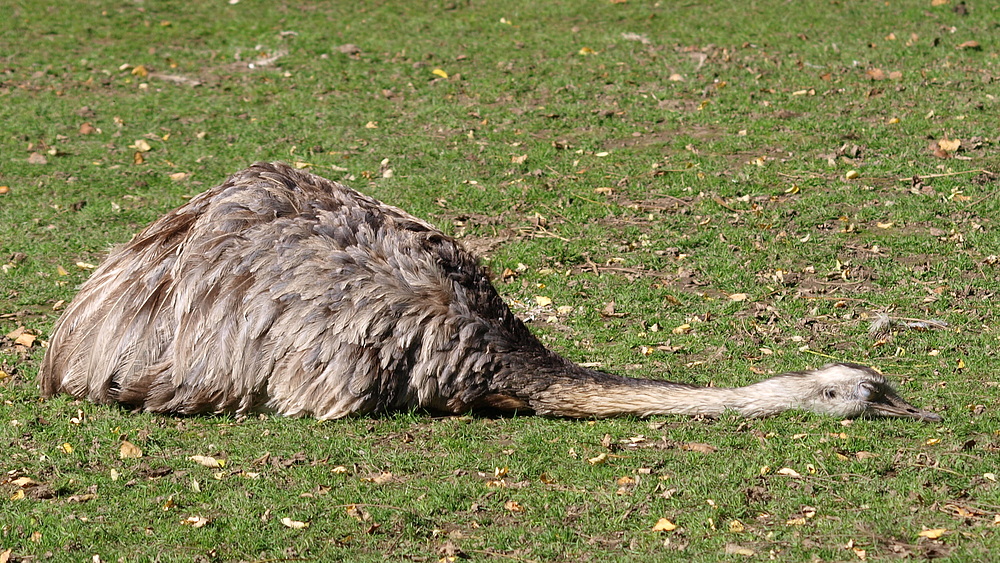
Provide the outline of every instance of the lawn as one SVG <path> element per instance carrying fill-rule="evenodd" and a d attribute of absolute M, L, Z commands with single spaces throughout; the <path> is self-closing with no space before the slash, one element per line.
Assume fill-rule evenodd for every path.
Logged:
<path fill-rule="evenodd" d="M 251 1 L 0 2 L 0 357 L 0 561 L 665 561 L 874 561 L 902 559 L 989 560 L 1000 548 L 1000 372 L 997 368 L 1000 255 L 999 7 L 979 0 L 685 2 L 624 0 L 527 2 L 433 1 L 271 3 Z M 572 359 L 615 373 L 704 385 L 735 386 L 833 361 L 863 362 L 887 373 L 906 399 L 945 417 L 940 425 L 901 420 L 841 420 L 795 412 L 761 420 L 666 417 L 583 421 L 528 417 L 438 417 L 420 412 L 322 422 L 307 419 L 158 416 L 59 397 L 41 401 L 34 380 L 54 321 L 104 254 L 157 217 L 257 160 L 283 160 L 348 185 L 426 219 L 480 254 L 501 294 L 549 347 Z"/>

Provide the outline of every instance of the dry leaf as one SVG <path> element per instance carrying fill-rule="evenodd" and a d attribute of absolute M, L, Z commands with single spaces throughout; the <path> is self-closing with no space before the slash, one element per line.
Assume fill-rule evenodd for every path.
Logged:
<path fill-rule="evenodd" d="M 930 539 L 937 539 L 941 537 L 946 534 L 949 530 L 942 528 L 936 528 L 934 529 L 925 529 L 918 533 L 918 537 L 924 537 Z"/>
<path fill-rule="evenodd" d="M 169 178 L 173 181 L 181 181 L 189 177 L 190 173 L 178 172 L 176 173 L 169 174 Z"/>
<path fill-rule="evenodd" d="M 748 295 L 745 293 L 735 293 L 730 295 L 729 294 L 729 299 L 733 301 L 739 302 L 744 301 L 748 299 Z"/>
<path fill-rule="evenodd" d="M 449 78 L 449 76 L 447 72 L 439 68 L 436 68 L 432 70 L 432 74 L 433 74 L 440 77 L 445 79 Z"/>
<path fill-rule="evenodd" d="M 692 328 L 690 324 L 685 323 L 674 328 L 672 331 L 673 334 L 686 334 L 691 332 Z"/>
<path fill-rule="evenodd" d="M 518 155 L 511 158 L 511 162 L 515 164 L 522 164 L 527 161 L 528 155 L 526 154 L 522 155 Z"/>
<path fill-rule="evenodd" d="M 961 141 L 958 139 L 949 139 L 946 137 L 942 139 L 937 141 L 937 145 L 939 149 L 948 153 L 952 153 L 957 151 L 961 145 Z"/>
<path fill-rule="evenodd" d="M 209 523 L 210 519 L 204 517 L 198 516 L 189 516 L 180 522 L 181 525 L 188 525 L 194 528 L 199 528 L 203 527 Z"/>
<path fill-rule="evenodd" d="M 47 158 L 43 155 L 37 152 L 34 152 L 29 155 L 27 162 L 30 164 L 40 164 L 42 165 L 47 164 Z"/>
<path fill-rule="evenodd" d="M 602 453 L 597 456 L 587 460 L 590 465 L 597 465 L 605 463 L 608 459 L 608 455 L 606 453 Z"/>
<path fill-rule="evenodd" d="M 188 460 L 193 461 L 203 466 L 210 468 L 223 468 L 225 465 L 225 459 L 219 459 L 209 456 L 194 455 L 187 458 Z"/>
<path fill-rule="evenodd" d="M 550 306 L 552 302 L 551 298 L 544 296 L 535 296 L 534 299 L 537 305 L 541 307 L 545 307 Z"/>
<path fill-rule="evenodd" d="M 18 487 L 25 488 L 33 487 L 39 485 L 41 484 L 28 477 L 22 477 L 14 479 L 10 482 Z"/>
<path fill-rule="evenodd" d="M 137 446 L 127 440 L 122 442 L 119 452 L 119 457 L 122 459 L 134 459 L 141 458 L 143 454 L 142 450 Z"/>
<path fill-rule="evenodd" d="M 949 4 L 950 0 L 931 0 L 931 6 L 935 7 Z"/>
<path fill-rule="evenodd" d="M 525 512 L 525 508 L 521 505 L 515 501 L 508 501 L 503 504 L 505 509 L 511 512 L 520 513 Z"/>
<path fill-rule="evenodd" d="M 787 476 L 795 478 L 801 477 L 801 475 L 793 469 L 785 467 L 780 469 L 776 472 L 779 475 Z"/>
<path fill-rule="evenodd" d="M 666 518 L 660 518 L 653 527 L 652 531 L 656 532 L 665 531 L 672 531 L 677 529 L 677 525 L 672 522 Z"/>
<path fill-rule="evenodd" d="M 681 445 L 681 449 L 685 451 L 694 451 L 702 453 L 710 454 L 716 452 L 718 448 L 709 444 L 699 443 L 685 443 Z"/>
<path fill-rule="evenodd" d="M 303 529 L 309 526 L 309 522 L 295 521 L 288 517 L 285 517 L 280 520 L 283 525 L 292 529 Z"/>
<path fill-rule="evenodd" d="M 579 55 L 587 56 L 596 54 L 596 51 L 588 47 L 582 47 L 578 52 Z"/>
<path fill-rule="evenodd" d="M 978 50 L 982 47 L 980 45 L 977 41 L 971 40 L 962 43 L 955 48 L 960 49 L 967 49 Z"/>
<path fill-rule="evenodd" d="M 30 348 L 33 344 L 37 337 L 27 332 L 22 332 L 14 341 L 15 344 Z"/>
<path fill-rule="evenodd" d="M 79 133 L 83 135 L 89 135 L 94 133 L 98 130 L 88 122 L 85 122 L 80 125 L 79 129 Z"/>
<path fill-rule="evenodd" d="M 144 163 L 144 158 L 141 152 L 137 151 L 133 153 L 133 164 L 139 165 Z"/>
<path fill-rule="evenodd" d="M 73 453 L 74 449 L 72 445 L 68 443 L 64 443 L 60 446 L 60 450 L 67 454 L 69 454 Z"/>
<path fill-rule="evenodd" d="M 135 149 L 140 152 L 147 152 L 153 149 L 146 140 L 142 139 L 137 139 L 130 147 Z"/>
<path fill-rule="evenodd" d="M 142 78 L 148 76 L 148 71 L 144 65 L 138 65 L 132 69 L 131 74 L 138 77 Z"/>
<path fill-rule="evenodd" d="M 867 69 L 866 74 L 870 79 L 878 81 L 886 79 L 886 74 L 880 69 L 877 68 Z"/>
<path fill-rule="evenodd" d="M 753 557 L 757 553 L 752 549 L 735 544 L 727 544 L 725 550 L 726 553 L 729 554 L 741 555 L 747 557 Z"/>
<path fill-rule="evenodd" d="M 383 472 L 381 473 L 360 479 L 364 482 L 369 482 L 377 484 L 383 484 L 388 483 L 392 481 L 394 476 L 391 472 Z"/>
<path fill-rule="evenodd" d="M 12 553 L 12 549 L 8 549 L 0 553 L 0 563 L 8 563 L 10 559 Z"/>

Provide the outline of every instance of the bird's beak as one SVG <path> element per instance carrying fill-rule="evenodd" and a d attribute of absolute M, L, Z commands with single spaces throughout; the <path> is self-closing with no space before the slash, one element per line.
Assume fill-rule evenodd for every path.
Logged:
<path fill-rule="evenodd" d="M 942 422 L 943 418 L 938 414 L 920 409 L 908 403 L 897 395 L 888 393 L 876 401 L 874 401 L 869 404 L 871 416 L 878 416 L 915 419 L 924 422 Z"/>

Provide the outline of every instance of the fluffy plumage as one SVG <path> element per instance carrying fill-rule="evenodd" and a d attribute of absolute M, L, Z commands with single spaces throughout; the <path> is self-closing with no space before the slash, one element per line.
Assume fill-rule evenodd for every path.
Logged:
<path fill-rule="evenodd" d="M 161 218 L 114 252 L 101 264 L 57 322 L 39 373 L 43 397 L 63 392 L 100 403 L 117 403 L 154 412 L 182 414 L 269 411 L 291 416 L 329 418 L 414 408 L 456 413 L 485 409 L 577 417 L 678 413 L 716 416 L 728 409 L 757 417 L 796 407 L 839 416 L 882 415 L 941 420 L 902 401 L 881 375 L 861 366 L 837 364 L 804 374 L 787 374 L 740 389 L 701 388 L 667 382 L 624 378 L 581 368 L 547 350 L 507 308 L 473 255 L 429 224 L 344 186 L 279 163 L 257 163 Z M 892 403 L 895 410 L 875 407 Z"/>

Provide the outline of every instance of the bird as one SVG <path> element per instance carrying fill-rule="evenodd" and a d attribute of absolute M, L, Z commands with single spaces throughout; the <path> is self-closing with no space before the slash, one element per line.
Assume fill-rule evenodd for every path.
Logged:
<path fill-rule="evenodd" d="M 285 416 L 329 419 L 415 409 L 446 414 L 506 413 L 578 418 L 682 414 L 717 418 L 728 412 L 760 418 L 795 409 L 839 417 L 892 417 L 938 422 L 942 416 L 908 404 L 879 371 L 853 363 L 834 363 L 809 371 L 785 373 L 741 388 L 703 387 L 654 379 L 631 378 L 584 368 L 547 349 L 505 303 L 477 258 L 454 239 L 423 220 L 341 184 L 279 162 L 257 162 L 163 216 L 105 257 L 55 323 L 39 372 L 40 393 L 45 399 L 61 393 L 103 404 L 116 403 L 133 410 L 174 415 L 271 413 Z"/>

